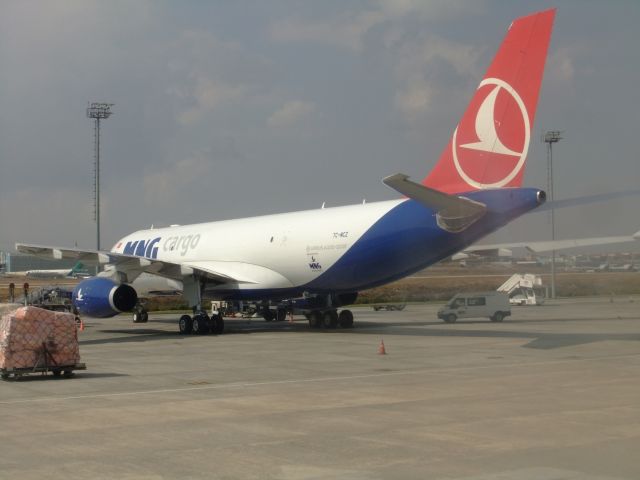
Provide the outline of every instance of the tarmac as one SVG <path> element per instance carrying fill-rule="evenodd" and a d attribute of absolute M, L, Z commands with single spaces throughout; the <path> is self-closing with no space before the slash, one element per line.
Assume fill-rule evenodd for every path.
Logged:
<path fill-rule="evenodd" d="M 0 479 L 84 478 L 99 479 L 342 479 L 587 480 L 640 479 L 640 298 L 556 300 L 539 307 L 514 307 L 513 315 L 500 324 L 478 319 L 447 324 L 436 319 L 437 305 L 411 305 L 399 313 L 355 308 L 356 328 L 349 330 L 310 330 L 302 316 L 293 322 L 267 323 L 258 319 L 226 319 L 227 333 L 217 336 L 178 335 L 175 315 L 151 314 L 149 324 L 132 324 L 129 316 L 89 320 L 80 335 L 82 360 L 88 367 L 69 380 L 35 375 L 0 383 Z M 377 354 L 382 339 L 387 355 Z"/>

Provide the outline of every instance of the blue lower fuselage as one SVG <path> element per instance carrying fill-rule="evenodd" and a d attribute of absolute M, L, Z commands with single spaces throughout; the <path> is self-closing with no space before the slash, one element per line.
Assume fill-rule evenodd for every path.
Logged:
<path fill-rule="evenodd" d="M 400 203 L 382 216 L 332 265 L 311 282 L 293 288 L 273 289 L 215 290 L 215 296 L 227 300 L 281 299 L 298 297 L 304 293 L 317 294 L 328 294 L 356 292 L 385 284 L 397 280 L 438 262 L 460 251 L 513 220 L 534 209 L 544 201 L 544 192 L 531 188 L 512 188 L 469 192 L 460 195 L 486 205 L 488 210 L 485 215 L 462 232 L 452 233 L 444 230 L 437 224 L 435 211 L 414 200 L 409 199 Z"/>

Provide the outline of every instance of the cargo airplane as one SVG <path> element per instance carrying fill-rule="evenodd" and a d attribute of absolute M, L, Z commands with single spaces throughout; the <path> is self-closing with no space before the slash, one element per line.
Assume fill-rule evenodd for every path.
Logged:
<path fill-rule="evenodd" d="M 358 292 L 403 278 L 462 250 L 545 202 L 544 190 L 521 187 L 555 12 L 554 8 L 514 20 L 434 169 L 418 184 L 399 172 L 382 180 L 402 195 L 402 199 L 257 217 L 137 231 L 117 241 L 110 251 L 101 251 L 18 244 L 18 251 L 48 258 L 74 258 L 86 264 L 102 264 L 106 268 L 97 276 L 80 282 L 73 291 L 73 302 L 82 315 L 107 317 L 128 311 L 141 312 L 135 284 L 144 273 L 159 276 L 179 286 L 194 313 L 182 316 L 178 322 L 180 332 L 221 333 L 225 324 L 218 313 L 209 317 L 202 306 L 202 298 L 258 302 L 266 319 L 272 314 L 271 306 L 283 299 L 298 299 L 296 305 L 308 316 L 310 327 L 353 327 L 353 313 L 345 307 L 355 302 Z"/>
<path fill-rule="evenodd" d="M 77 262 L 71 269 L 61 269 L 27 270 L 25 276 L 31 278 L 53 279 L 60 278 L 76 278 L 84 276 L 88 276 L 88 274 L 81 262 Z"/>
<path fill-rule="evenodd" d="M 77 262 L 71 269 L 35 269 L 24 271 L 6 272 L 4 276 L 19 277 L 23 277 L 43 279 L 77 278 L 83 276 L 88 276 L 83 264 L 81 262 Z"/>

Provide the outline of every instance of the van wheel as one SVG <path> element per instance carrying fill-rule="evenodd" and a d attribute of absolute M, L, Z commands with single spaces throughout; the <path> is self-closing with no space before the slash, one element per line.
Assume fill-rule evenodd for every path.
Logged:
<path fill-rule="evenodd" d="M 502 322 L 504 318 L 504 316 L 502 312 L 496 312 L 492 318 L 491 316 L 491 321 L 494 322 Z"/>
<path fill-rule="evenodd" d="M 457 319 L 456 315 L 454 314 L 449 314 L 445 319 L 446 322 L 449 323 L 455 323 Z"/>

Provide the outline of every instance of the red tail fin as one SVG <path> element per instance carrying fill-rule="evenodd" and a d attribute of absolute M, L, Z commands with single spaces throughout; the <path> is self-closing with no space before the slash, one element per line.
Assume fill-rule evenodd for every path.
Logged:
<path fill-rule="evenodd" d="M 426 186 L 448 193 L 457 193 L 485 188 L 516 187 L 521 185 L 545 62 L 555 11 L 553 9 L 522 17 L 513 21 L 502 44 L 434 169 L 422 182 Z"/>

